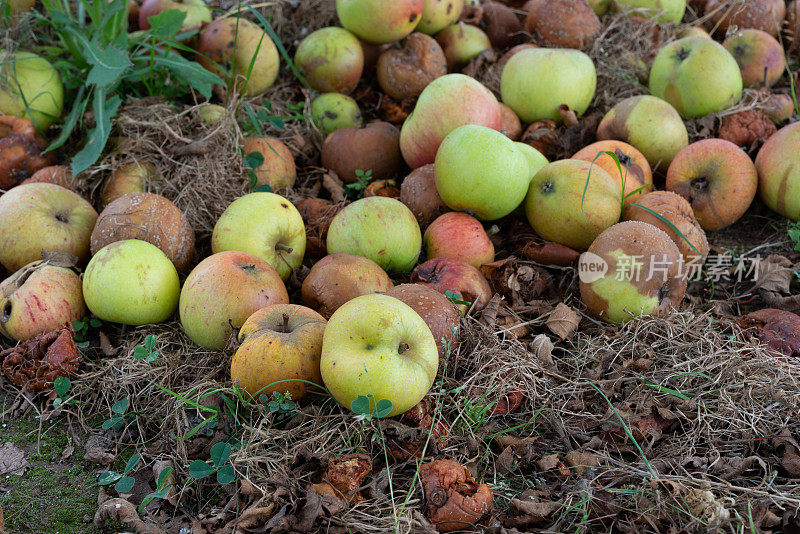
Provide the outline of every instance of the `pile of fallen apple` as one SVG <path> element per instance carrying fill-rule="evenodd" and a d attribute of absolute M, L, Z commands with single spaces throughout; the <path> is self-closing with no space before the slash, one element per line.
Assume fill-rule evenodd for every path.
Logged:
<path fill-rule="evenodd" d="M 597 141 L 564 160 L 551 162 L 532 146 L 517 141 L 525 124 L 583 115 L 596 95 L 596 66 L 583 51 L 603 28 L 598 17 L 611 8 L 670 23 L 680 23 L 687 5 L 680 0 L 534 0 L 513 9 L 501 3 L 454 0 L 336 0 L 340 26 L 316 30 L 300 41 L 293 59 L 300 75 L 316 95 L 309 107 L 315 125 L 326 134 L 320 161 L 346 185 L 368 176 L 379 182 L 407 174 L 399 187 L 340 206 L 318 199 L 304 201 L 301 210 L 279 193 L 246 193 L 229 205 L 214 227 L 210 255 L 194 266 L 195 236 L 190 222 L 169 199 L 145 191 L 155 169 L 146 163 L 120 167 L 106 180 L 97 198 L 101 211 L 73 190 L 69 170 L 41 152 L 48 145 L 31 121 L 44 128 L 60 114 L 63 96 L 57 71 L 43 58 L 20 51 L 3 68 L 8 82 L 0 96 L 0 224 L 0 262 L 11 275 L 0 284 L 0 333 L 25 342 L 83 318 L 88 312 L 105 322 L 139 326 L 167 321 L 177 312 L 186 335 L 200 347 L 221 352 L 237 332 L 239 344 L 231 363 L 231 379 L 251 395 L 290 392 L 294 400 L 321 384 L 346 408 L 360 395 L 392 401 L 391 416 L 408 411 L 427 394 L 463 315 L 481 310 L 493 294 L 479 267 L 496 259 L 486 226 L 506 217 L 525 219 L 543 239 L 582 253 L 580 295 L 587 312 L 613 324 L 678 307 L 685 293 L 689 265 L 701 263 L 710 250 L 705 232 L 727 227 L 744 215 L 758 193 L 765 206 L 792 220 L 800 220 L 800 124 L 785 125 L 766 141 L 755 160 L 730 140 L 707 139 L 691 144 L 684 121 L 736 106 L 745 86 L 767 92 L 786 72 L 786 54 L 798 54 L 793 38 L 800 6 L 779 0 L 701 1 L 721 44 L 698 25 L 658 51 L 649 70 L 649 95 L 627 98 L 608 110 L 596 131 Z M 187 25 L 203 24 L 196 45 L 199 60 L 211 70 L 226 62 L 245 97 L 263 94 L 276 80 L 280 61 L 276 46 L 259 26 L 240 17 L 213 20 L 204 4 L 146 0 L 138 14 L 140 27 L 166 7 L 188 11 Z M 417 99 L 401 130 L 384 121 L 363 125 L 358 103 L 349 95 L 372 67 L 382 91 L 398 101 Z M 244 153 L 259 152 L 265 161 L 255 170 L 259 183 L 280 192 L 295 185 L 297 171 L 291 151 L 277 138 L 246 138 Z M 302 213 L 319 213 L 335 207 L 322 237 L 328 255 L 314 263 L 302 285 L 302 305 L 291 303 L 285 282 L 304 262 L 308 234 Z M 506 49 L 499 98 L 475 79 L 455 71 L 491 47 Z M 790 96 L 768 95 L 762 110 L 779 126 L 794 114 Z M 527 31 L 549 47 L 518 44 Z M 200 111 L 212 123 L 225 110 L 209 106 Z M 633 265 L 643 276 L 630 279 L 619 274 Z M 786 52 L 777 39 L 787 16 Z M 654 174 L 661 174 L 665 190 L 654 191 Z M 391 277 L 409 275 L 411 282 L 395 286 Z M 477 25 L 457 21 L 468 12 Z"/>

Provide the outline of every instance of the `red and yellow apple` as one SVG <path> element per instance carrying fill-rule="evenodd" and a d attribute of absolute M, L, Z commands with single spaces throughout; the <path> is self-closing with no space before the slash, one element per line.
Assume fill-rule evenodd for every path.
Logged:
<path fill-rule="evenodd" d="M 461 301 L 456 304 L 460 314 L 464 317 L 469 310 L 480 311 L 487 305 L 493 294 L 488 282 L 478 269 L 467 263 L 453 258 L 440 257 L 431 259 L 416 267 L 413 272 L 410 279 L 412 283 L 420 283 L 428 286 L 445 295 L 450 291 L 456 300 Z"/>
<path fill-rule="evenodd" d="M 424 0 L 336 0 L 336 9 L 338 17 L 343 27 L 368 43 L 375 44 L 386 44 L 395 42 L 409 35 L 420 22 L 424 4 Z"/>
<path fill-rule="evenodd" d="M 245 155 L 255 152 L 260 153 L 264 162 L 252 171 L 256 174 L 257 185 L 267 185 L 274 190 L 293 188 L 297 176 L 294 158 L 288 147 L 281 141 L 274 137 L 249 136 L 243 140 L 243 151 Z"/>
<path fill-rule="evenodd" d="M 759 152 L 755 160 L 759 181 L 759 196 L 768 207 L 784 216 L 796 221 L 800 221 L 800 152 L 798 148 L 800 144 L 800 123 L 796 122 L 784 127 L 768 139 Z"/>
<path fill-rule="evenodd" d="M 634 147 L 625 142 L 613 140 L 607 140 L 594 143 L 582 149 L 573 155 L 571 159 L 575 159 L 592 162 L 604 170 L 615 179 L 625 200 L 625 204 L 636 201 L 645 194 L 653 190 L 653 178 L 649 163 L 643 154 Z M 619 163 L 619 167 L 614 159 L 607 152 L 615 154 Z"/>
<path fill-rule="evenodd" d="M 495 257 L 495 248 L 479 220 L 466 213 L 456 212 L 449 212 L 438 217 L 426 230 L 423 236 L 423 242 L 428 259 L 443 257 L 454 258 L 465 262 L 477 268 L 484 264 L 493 262 Z"/>
<path fill-rule="evenodd" d="M 436 35 L 436 40 L 444 51 L 448 68 L 452 71 L 466 64 L 474 57 L 486 50 L 491 49 L 492 45 L 487 35 L 480 28 L 462 22 L 448 26 Z"/>
<path fill-rule="evenodd" d="M 744 87 L 771 87 L 777 83 L 783 75 L 786 68 L 786 57 L 782 46 L 775 38 L 763 31 L 755 29 L 743 29 L 727 37 L 723 45 L 735 59 L 740 68 Z"/>

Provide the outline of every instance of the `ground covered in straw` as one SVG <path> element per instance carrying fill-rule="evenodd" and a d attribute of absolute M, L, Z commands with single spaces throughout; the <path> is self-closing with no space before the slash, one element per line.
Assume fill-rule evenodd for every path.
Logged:
<path fill-rule="evenodd" d="M 16 443 L 29 457 L 23 472 L 0 482 L 0 502 L 10 531 L 134 532 L 433 532 L 421 486 L 420 465 L 433 459 L 451 459 L 465 466 L 474 478 L 492 488 L 494 503 L 477 527 L 492 532 L 800 532 L 800 362 L 772 352 L 735 324 L 736 316 L 779 303 L 797 311 L 796 299 L 779 290 L 781 280 L 796 292 L 800 258 L 786 234 L 787 224 L 758 206 L 733 227 L 709 236 L 713 258 L 741 259 L 773 255 L 760 272 L 762 282 L 708 279 L 693 283 L 681 309 L 668 317 L 636 319 L 619 328 L 598 323 L 581 312 L 574 269 L 545 268 L 526 258 L 525 249 L 538 238 L 520 231 L 515 221 L 502 221 L 495 237 L 501 263 L 489 274 L 498 295 L 483 312 L 465 318 L 423 410 L 391 421 L 358 417 L 319 392 L 299 405 L 248 405 L 237 398 L 229 377 L 230 354 L 197 349 L 176 321 L 138 328 L 103 325 L 89 328 L 84 363 L 60 407 L 53 408 L 54 396 L 32 396 L 2 381 L 3 442 Z M 229 203 L 249 190 L 238 146 L 248 123 L 239 101 L 228 102 L 229 116 L 212 127 L 199 122 L 194 103 L 141 100 L 124 103 L 115 125 L 120 144 L 79 180 L 82 192 L 95 197 L 105 176 L 131 159 L 156 163 L 160 176 L 149 188 L 173 201 L 189 218 L 197 234 L 197 261 L 210 253 L 210 234 L 217 219 Z M 598 66 L 598 96 L 583 120 L 555 131 L 554 154 L 568 155 L 589 142 L 601 113 L 623 97 L 644 93 L 637 64 L 625 60 L 623 52 L 645 57 L 675 33 L 609 14 L 603 34 L 589 51 Z M 298 186 L 285 194 L 294 202 L 314 196 L 342 201 L 341 185 L 319 165 L 320 134 L 307 119 L 264 125 L 264 132 L 281 138 L 295 153 L 299 171 Z M 336 21 L 330 0 L 311 0 L 261 6 L 291 54 L 301 36 Z M 313 97 L 286 70 L 265 97 L 246 104 L 287 118 Z M 347 454 L 359 471 L 352 495 L 321 494 L 318 485 L 331 477 L 330 466 Z M 233 480 L 190 477 L 191 462 L 212 460 L 218 443 L 230 444 Z M 356 94 L 368 119 L 396 117 L 397 107 L 386 104 L 369 75 Z M 97 486 L 98 474 L 109 469 L 122 473 L 133 454 L 142 458 L 127 474 L 136 480 L 128 494 Z M 486 55 L 475 59 L 466 69 L 495 91 L 498 83 L 497 57 Z M 136 511 L 145 496 L 156 490 L 164 467 L 172 467 L 169 490 Z M 132 356 L 150 334 L 160 355 L 153 363 Z M 694 139 L 710 135 L 717 117 L 692 124 Z M 289 293 L 297 297 L 307 266 L 289 279 Z M 749 93 L 739 108 L 755 105 L 760 96 Z M 50 492 L 56 486 L 69 498 Z"/>

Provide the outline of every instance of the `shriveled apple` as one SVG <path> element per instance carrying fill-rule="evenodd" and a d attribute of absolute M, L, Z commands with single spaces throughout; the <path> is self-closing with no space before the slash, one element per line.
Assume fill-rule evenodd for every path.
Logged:
<path fill-rule="evenodd" d="M 449 210 L 441 198 L 436 188 L 434 166 L 433 164 L 428 164 L 414 170 L 404 179 L 401 186 L 400 199 L 413 213 L 422 228 L 426 227 L 439 216 Z"/>
<path fill-rule="evenodd" d="M 326 138 L 321 150 L 322 165 L 335 172 L 346 183 L 352 183 L 358 180 L 357 169 L 364 172 L 371 171 L 371 176 L 376 179 L 390 178 L 402 168 L 402 160 L 399 141 L 400 133 L 396 127 L 386 122 L 373 122 L 361 128 L 348 128 L 336 130 Z"/>
<path fill-rule="evenodd" d="M 529 7 L 527 22 L 528 32 L 536 33 L 544 40 L 554 46 L 579 49 L 591 44 L 599 33 L 602 27 L 597 15 L 585 0 L 533 0 L 528 3 Z"/>
<path fill-rule="evenodd" d="M 434 80 L 447 74 L 447 61 L 444 52 L 434 38 L 416 31 L 401 42 L 400 48 L 391 48 L 383 52 L 378 59 L 377 68 L 377 79 L 382 89 L 391 97 L 400 100 L 415 97 L 422 93 L 426 86 Z"/>
<path fill-rule="evenodd" d="M 449 258 L 435 258 L 422 263 L 413 270 L 411 277 L 411 282 L 425 284 L 454 300 L 459 312 L 463 316 L 471 309 L 475 311 L 480 311 L 487 305 L 493 293 L 485 277 L 474 267 L 460 260 Z"/>
<path fill-rule="evenodd" d="M 443 365 L 448 348 L 453 349 L 453 342 L 457 340 L 459 327 L 459 314 L 454 305 L 447 297 L 433 288 L 422 284 L 402 284 L 387 290 L 386 295 L 397 299 L 409 306 L 424 320 L 436 340 L 440 361 Z"/>

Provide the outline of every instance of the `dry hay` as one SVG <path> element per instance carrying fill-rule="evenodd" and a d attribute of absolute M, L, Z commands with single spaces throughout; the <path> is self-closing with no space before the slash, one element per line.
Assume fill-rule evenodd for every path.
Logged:
<path fill-rule="evenodd" d="M 747 505 L 767 504 L 778 514 L 800 510 L 800 484 L 786 475 L 774 436 L 800 436 L 800 363 L 772 356 L 732 329 L 729 321 L 689 310 L 664 318 L 639 318 L 617 329 L 591 325 L 552 352 L 552 360 L 538 358 L 519 341 L 501 339 L 492 329 L 470 318 L 462 322 L 462 339 L 432 391 L 436 415 L 450 427 L 449 441 L 440 450 L 430 440 L 427 459 L 448 458 L 464 463 L 495 490 L 496 512 L 505 512 L 512 498 L 535 487 L 559 505 L 545 520 L 553 531 L 634 526 L 702 532 L 715 517 L 696 517 L 710 512 L 746 523 Z M 266 409 L 237 405 L 239 424 L 228 415 L 187 440 L 186 433 L 210 415 L 160 389 L 171 390 L 200 405 L 223 408 L 220 392 L 230 399 L 229 355 L 197 349 L 174 321 L 168 324 L 111 333 L 112 344 L 120 349 L 112 358 L 98 355 L 74 381 L 80 419 L 88 432 L 98 416 L 109 417 L 111 404 L 126 396 L 132 401 L 129 412 L 138 414 L 125 431 L 117 434 L 117 445 L 143 452 L 146 460 L 169 459 L 183 481 L 191 459 L 208 459 L 210 445 L 229 435 L 240 436 L 241 449 L 232 456 L 238 475 L 258 490 L 260 507 L 271 502 L 288 514 L 300 514 L 308 485 L 318 482 L 329 458 L 357 451 L 371 456 L 374 468 L 362 492 L 367 500 L 330 517 L 330 526 L 346 526 L 354 532 L 386 532 L 398 521 L 401 533 L 423 526 L 421 498 L 414 460 L 398 464 L 387 456 L 381 440 L 413 431 L 401 421 L 364 422 L 322 394 L 315 395 L 282 423 Z M 228 519 L 254 504 L 242 496 L 231 498 L 231 488 L 198 495 L 195 485 L 183 486 L 184 511 L 191 516 L 218 499 L 229 502 Z M 487 410 L 498 397 L 521 387 L 528 392 L 518 412 L 494 416 Z M 158 334 L 159 360 L 154 364 L 132 359 L 133 348 L 149 333 Z M 583 474 L 562 464 L 570 451 L 586 452 L 599 462 Z M 541 459 L 555 453 L 565 473 L 542 468 Z M 687 504 L 687 499 L 708 497 L 703 491 L 712 492 L 704 512 Z M 642 428 L 636 445 L 625 436 L 619 417 L 632 429 Z M 495 435 L 528 440 L 520 450 L 497 440 Z M 610 508 L 620 513 L 613 518 L 602 517 Z"/>

